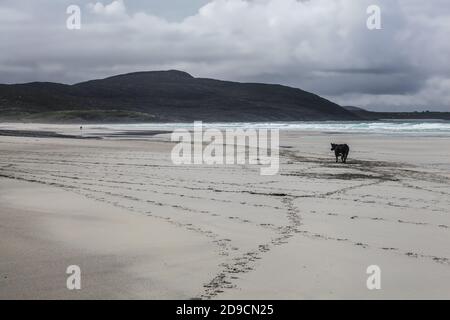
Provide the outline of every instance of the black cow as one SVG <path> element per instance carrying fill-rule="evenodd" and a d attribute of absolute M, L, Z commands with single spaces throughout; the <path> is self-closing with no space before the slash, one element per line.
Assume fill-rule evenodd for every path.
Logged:
<path fill-rule="evenodd" d="M 346 144 L 337 144 L 331 143 L 331 151 L 335 151 L 336 161 L 337 164 L 339 156 L 341 156 L 341 159 L 343 163 L 346 163 L 347 158 L 350 150 L 349 146 Z"/>

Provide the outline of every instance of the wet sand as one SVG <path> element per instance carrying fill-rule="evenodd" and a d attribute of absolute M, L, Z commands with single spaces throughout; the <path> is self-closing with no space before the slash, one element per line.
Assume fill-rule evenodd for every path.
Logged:
<path fill-rule="evenodd" d="M 171 163 L 170 154 L 173 145 L 166 134 L 143 137 L 112 137 L 102 140 L 0 136 L 0 298 L 162 298 L 275 299 L 350 298 L 371 299 L 412 298 L 450 298 L 450 191 L 449 138 L 309 133 L 289 131 L 280 133 L 280 173 L 275 176 L 260 176 L 258 166 L 178 166 Z M 82 273 L 82 290 L 70 291 L 65 288 L 65 268 L 71 264 L 81 265 Z M 329 148 L 329 142 L 349 142 L 351 149 L 348 164 L 336 164 Z M 382 269 L 382 290 L 367 290 L 366 267 L 376 264 Z"/>

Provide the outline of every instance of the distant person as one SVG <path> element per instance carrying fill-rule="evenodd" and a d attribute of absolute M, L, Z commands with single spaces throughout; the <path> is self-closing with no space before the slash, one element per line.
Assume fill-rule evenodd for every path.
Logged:
<path fill-rule="evenodd" d="M 347 158 L 350 150 L 349 146 L 346 144 L 337 144 L 331 143 L 331 151 L 335 151 L 336 163 L 338 163 L 339 156 L 341 156 L 341 159 L 343 163 L 346 163 Z"/>

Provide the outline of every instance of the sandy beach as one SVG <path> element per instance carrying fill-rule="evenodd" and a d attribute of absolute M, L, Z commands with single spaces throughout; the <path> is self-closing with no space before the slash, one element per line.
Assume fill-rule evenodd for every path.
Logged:
<path fill-rule="evenodd" d="M 174 145 L 168 134 L 139 136 L 110 136 L 100 139 L 25 136 L 0 136 L 0 299 L 287 299 L 450 299 L 450 137 L 421 137 L 404 135 L 346 134 L 290 131 L 280 133 L 280 172 L 274 176 L 260 176 L 258 166 L 242 165 L 214 166 L 174 165 L 169 156 Z M 76 136 L 80 134 L 78 126 L 10 125 L 2 129 L 45 130 Z M 82 289 L 70 291 L 66 287 L 66 267 L 77 264 L 82 270 Z M 347 164 L 335 163 L 329 142 L 350 143 L 351 151 Z M 377 264 L 382 271 L 381 290 L 368 290 L 366 268 Z M 99 130 L 86 128 L 86 134 L 101 136 Z"/>

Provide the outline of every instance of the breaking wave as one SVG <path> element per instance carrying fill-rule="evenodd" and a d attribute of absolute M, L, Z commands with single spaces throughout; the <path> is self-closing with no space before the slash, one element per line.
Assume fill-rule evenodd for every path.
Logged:
<path fill-rule="evenodd" d="M 323 122 L 251 122 L 213 123 L 203 123 L 203 128 L 217 128 L 221 129 L 232 128 L 242 128 L 246 129 L 251 128 L 259 129 L 264 128 L 286 130 L 293 130 L 317 132 L 356 133 L 400 134 L 417 134 L 450 135 L 450 121 L 435 121 L 418 120 L 414 121 L 388 121 L 366 122 L 325 121 Z M 110 129 L 123 130 L 172 130 L 178 128 L 193 129 L 193 123 L 164 123 L 154 124 L 146 123 L 144 124 L 104 125 Z"/>

